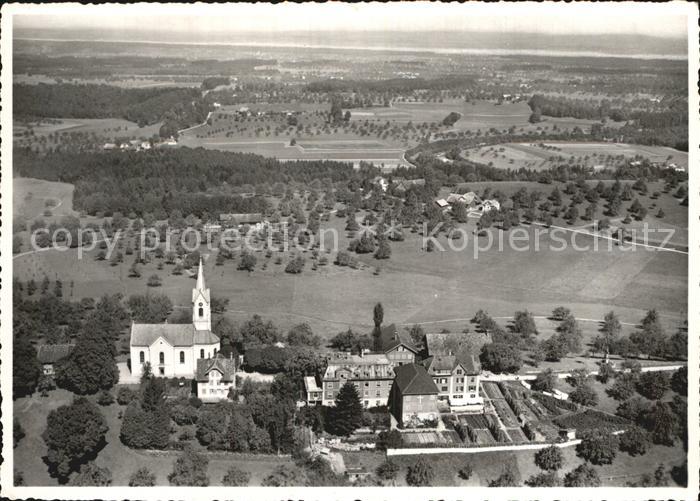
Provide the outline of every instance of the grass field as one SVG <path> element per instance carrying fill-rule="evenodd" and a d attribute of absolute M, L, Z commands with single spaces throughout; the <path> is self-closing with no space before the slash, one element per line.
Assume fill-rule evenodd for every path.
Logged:
<path fill-rule="evenodd" d="M 57 485 L 57 480 L 49 476 L 47 466 L 42 459 L 46 454 L 46 447 L 41 436 L 46 426 L 46 418 L 51 410 L 71 402 L 73 395 L 65 390 L 54 390 L 47 399 L 36 395 L 30 398 L 22 398 L 13 402 L 14 408 L 13 415 L 20 420 L 26 434 L 19 447 L 14 450 L 14 469 L 22 472 L 28 483 L 35 486 L 48 486 Z M 121 421 L 118 417 L 118 412 L 126 408 L 115 404 L 100 408 L 109 428 L 106 438 L 106 445 L 99 453 L 95 461 L 97 465 L 109 468 L 113 477 L 113 486 L 127 486 L 130 475 L 140 467 L 148 467 L 156 476 L 156 485 L 168 485 L 168 476 L 179 453 L 175 452 L 159 453 L 155 454 L 128 448 L 121 443 L 119 436 Z M 235 466 L 252 474 L 250 485 L 257 485 L 279 465 L 291 462 L 289 458 L 269 456 L 251 458 L 250 456 L 234 454 L 218 454 L 210 456 L 208 471 L 211 485 L 219 485 L 228 468 Z"/>
<path fill-rule="evenodd" d="M 23 216 L 29 219 L 40 217 L 44 218 L 43 213 L 45 209 L 49 208 L 54 216 L 73 215 L 72 205 L 74 186 L 70 184 L 29 178 L 13 178 L 13 210 L 14 216 Z"/>
<path fill-rule="evenodd" d="M 147 139 L 159 133 L 160 123 L 143 127 L 139 127 L 136 123 L 126 120 L 117 118 L 97 119 L 77 119 L 61 118 L 59 123 L 33 123 L 29 124 L 37 137 L 59 134 L 81 133 L 82 134 L 95 135 L 102 140 L 113 140 L 117 138 L 126 138 Z M 13 135 L 16 141 L 24 141 L 24 133 L 28 130 L 27 125 L 15 124 L 13 128 Z M 36 137 L 30 141 L 37 141 Z"/>
<path fill-rule="evenodd" d="M 500 145 L 488 146 L 463 151 L 463 157 L 482 163 L 491 163 L 498 168 L 507 168 L 514 169 L 525 168 L 537 170 L 544 170 L 571 158 L 580 159 L 582 163 L 591 167 L 598 165 L 613 166 L 617 157 L 633 158 L 638 155 L 653 162 L 666 162 L 673 163 L 687 170 L 688 164 L 688 154 L 671 148 L 617 143 L 568 143 L 550 142 L 544 144 L 547 149 L 532 143 L 508 143 Z"/>

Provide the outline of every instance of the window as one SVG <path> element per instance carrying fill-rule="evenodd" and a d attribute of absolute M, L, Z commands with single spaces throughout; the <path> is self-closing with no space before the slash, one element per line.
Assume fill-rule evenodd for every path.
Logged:
<path fill-rule="evenodd" d="M 381 392 L 382 391 L 378 390 L 376 392 L 376 397 L 380 397 L 381 396 Z"/>
<path fill-rule="evenodd" d="M 458 392 L 463 392 L 464 390 L 464 386 L 457 386 L 455 391 Z"/>
<path fill-rule="evenodd" d="M 162 377 L 164 374 L 164 369 L 165 368 L 161 367 L 159 369 L 159 373 Z"/>
<path fill-rule="evenodd" d="M 441 389 L 441 391 L 445 392 L 448 391 L 448 387 L 447 386 L 443 386 Z"/>
<path fill-rule="evenodd" d="M 369 382 L 365 382 L 365 387 L 369 387 Z"/>
<path fill-rule="evenodd" d="M 204 353 L 204 349 L 201 349 L 200 352 L 200 358 L 204 358 L 205 357 Z"/>
<path fill-rule="evenodd" d="M 460 375 L 462 374 L 462 370 L 461 369 L 457 369 L 456 374 Z"/>
<path fill-rule="evenodd" d="M 473 391 L 472 392 L 476 391 L 476 386 L 469 386 L 469 391 Z"/>
<path fill-rule="evenodd" d="M 159 362 L 160 364 L 164 364 L 164 352 L 160 352 L 159 355 Z"/>
<path fill-rule="evenodd" d="M 145 355 L 144 351 L 141 351 L 139 355 L 139 359 L 141 364 L 143 364 L 145 361 Z"/>
<path fill-rule="evenodd" d="M 379 381 L 377 381 L 376 384 L 377 387 L 380 387 L 381 386 L 381 382 Z"/>
<path fill-rule="evenodd" d="M 214 348 L 213 353 L 215 357 L 217 353 L 217 348 Z"/>
<path fill-rule="evenodd" d="M 369 405 L 369 401 L 368 400 L 364 400 L 364 406 L 366 409 Z"/>
<path fill-rule="evenodd" d="M 470 394 L 470 398 L 474 398 L 477 396 L 474 394 Z"/>
<path fill-rule="evenodd" d="M 180 351 L 180 357 L 179 355 L 180 361 L 180 363 L 183 364 L 185 363 L 185 353 L 184 351 Z"/>
<path fill-rule="evenodd" d="M 200 318 L 204 316 L 203 303 L 200 302 L 199 305 L 199 316 Z"/>

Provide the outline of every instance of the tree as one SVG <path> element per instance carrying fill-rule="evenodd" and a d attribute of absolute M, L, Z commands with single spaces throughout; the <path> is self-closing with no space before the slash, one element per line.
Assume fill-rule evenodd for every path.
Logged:
<path fill-rule="evenodd" d="M 617 375 L 614 383 L 607 391 L 608 394 L 616 400 L 620 401 L 629 399 L 635 392 L 636 377 L 634 375 L 627 373 L 622 373 Z"/>
<path fill-rule="evenodd" d="M 164 294 L 154 294 L 135 294 L 129 297 L 126 303 L 132 318 L 135 322 L 144 323 L 163 323 L 173 311 L 173 305 L 171 300 Z"/>
<path fill-rule="evenodd" d="M 294 274 L 298 274 L 302 272 L 305 264 L 305 259 L 301 256 L 297 256 L 291 259 L 285 268 L 286 273 Z"/>
<path fill-rule="evenodd" d="M 541 469 L 547 471 L 557 471 L 563 466 L 563 459 L 561 449 L 554 445 L 548 447 L 540 450 L 535 455 L 535 464 Z"/>
<path fill-rule="evenodd" d="M 538 333 L 535 322 L 534 317 L 528 310 L 516 312 L 514 318 L 514 330 L 522 335 L 526 337 L 532 335 L 537 335 Z"/>
<path fill-rule="evenodd" d="M 168 477 L 171 485 L 182 486 L 192 486 L 205 487 L 209 485 L 209 479 L 207 472 L 209 459 L 204 455 L 197 453 L 188 446 L 175 462 L 173 470 Z"/>
<path fill-rule="evenodd" d="M 231 466 L 227 471 L 222 480 L 222 484 L 225 486 L 248 486 L 251 476 L 249 472 L 240 469 L 235 467 L 236 466 Z"/>
<path fill-rule="evenodd" d="M 395 479 L 399 470 L 399 466 L 394 462 L 390 460 L 392 459 L 388 459 L 379 465 L 376 470 L 376 473 L 379 478 L 383 480 L 390 481 Z"/>
<path fill-rule="evenodd" d="M 537 474 L 531 476 L 525 483 L 528 487 L 557 487 L 562 485 L 562 481 L 559 477 L 556 472 L 552 471 L 550 472 L 544 472 Z"/>
<path fill-rule="evenodd" d="M 154 486 L 156 478 L 154 474 L 146 467 L 141 467 L 133 473 L 130 477 L 128 485 L 133 487 L 144 486 Z"/>
<path fill-rule="evenodd" d="M 417 461 L 410 465 L 407 470 L 406 479 L 407 484 L 411 486 L 430 486 L 434 478 L 434 472 L 432 466 L 428 460 L 421 456 Z"/>
<path fill-rule="evenodd" d="M 547 392 L 551 392 L 554 388 L 555 380 L 555 376 L 550 368 L 544 371 L 539 373 L 535 379 L 532 384 L 532 389 L 538 391 Z"/>
<path fill-rule="evenodd" d="M 13 448 L 17 447 L 20 441 L 26 434 L 17 417 L 13 417 Z"/>
<path fill-rule="evenodd" d="M 255 267 L 257 263 L 257 259 L 255 255 L 244 250 L 241 255 L 241 259 L 238 266 L 238 270 L 242 270 L 251 272 L 254 271 Z"/>
<path fill-rule="evenodd" d="M 564 487 L 599 487 L 601 483 L 600 479 L 595 469 L 590 465 L 586 463 L 583 463 L 576 468 L 565 475 L 564 480 Z"/>
<path fill-rule="evenodd" d="M 600 465 L 611 464 L 615 458 L 618 447 L 618 441 L 617 437 L 604 431 L 596 430 L 592 430 L 584 433 L 580 443 L 576 446 L 576 452 L 578 456 L 593 464 Z"/>
<path fill-rule="evenodd" d="M 158 287 L 162 285 L 162 281 L 160 277 L 156 274 L 152 274 L 148 279 L 147 282 L 147 286 L 150 287 Z"/>
<path fill-rule="evenodd" d="M 483 346 L 480 355 L 480 359 L 485 369 L 497 373 L 514 373 L 518 371 L 522 365 L 522 361 L 520 353 L 515 347 L 504 343 L 490 343 Z"/>
<path fill-rule="evenodd" d="M 112 482 L 112 475 L 109 469 L 97 466 L 92 462 L 90 462 L 81 466 L 79 473 L 71 479 L 70 484 L 72 486 L 109 486 Z"/>
<path fill-rule="evenodd" d="M 516 478 L 515 473 L 510 465 L 506 465 L 503 470 L 500 476 L 489 482 L 488 485 L 490 487 L 515 487 L 519 485 Z"/>
<path fill-rule="evenodd" d="M 461 479 L 465 480 L 469 480 L 471 477 L 473 473 L 473 467 L 471 461 L 467 460 L 465 460 L 459 469 L 458 471 L 458 475 Z"/>
<path fill-rule="evenodd" d="M 47 448 L 46 460 L 51 474 L 58 477 L 61 481 L 65 481 L 70 473 L 79 465 L 94 457 L 99 449 L 105 445 L 105 435 L 108 428 L 99 408 L 84 397 L 78 397 L 71 404 L 62 406 L 50 412 L 47 418 L 47 426 L 42 436 Z"/>
<path fill-rule="evenodd" d="M 267 487 L 283 487 L 298 486 L 304 483 L 305 475 L 303 471 L 297 465 L 288 465 L 284 464 L 279 466 L 269 475 L 263 479 L 262 486 Z"/>
<path fill-rule="evenodd" d="M 645 427 L 650 431 L 652 441 L 657 444 L 672 446 L 678 433 L 680 423 L 677 416 L 668 403 L 657 401 L 647 413 L 642 417 Z"/>
<path fill-rule="evenodd" d="M 601 383 L 606 384 L 610 378 L 614 377 L 616 373 L 611 363 L 604 362 L 599 365 L 598 375 L 597 373 L 597 378 Z"/>
<path fill-rule="evenodd" d="M 620 438 L 619 445 L 621 451 L 626 452 L 631 456 L 644 455 L 647 451 L 650 445 L 650 442 L 648 434 L 645 430 L 637 426 L 632 426 L 625 431 Z"/>
<path fill-rule="evenodd" d="M 313 334 L 310 326 L 306 323 L 302 323 L 296 325 L 291 328 L 287 335 L 287 343 L 291 346 L 309 346 L 317 349 L 321 344 L 321 340 L 319 336 Z"/>
<path fill-rule="evenodd" d="M 563 307 L 559 307 L 555 308 L 552 313 L 552 319 L 556 320 L 557 321 L 561 321 L 565 319 L 567 317 L 571 315 L 571 312 L 569 308 Z"/>
<path fill-rule="evenodd" d="M 373 315 L 374 327 L 372 334 L 373 337 L 374 351 L 381 351 L 381 326 L 383 322 L 384 316 L 384 312 L 383 307 L 381 303 L 377 303 L 374 307 L 373 311 Z"/>
<path fill-rule="evenodd" d="M 653 371 L 640 374 L 636 387 L 638 392 L 642 395 L 651 400 L 657 400 L 661 399 L 670 387 L 670 378 L 666 372 L 658 371 Z"/>
<path fill-rule="evenodd" d="M 341 436 L 349 436 L 358 428 L 362 425 L 362 417 L 363 409 L 358 392 L 353 383 L 347 382 L 341 388 L 336 398 L 335 406 L 332 410 L 329 425 L 331 433 Z"/>
<path fill-rule="evenodd" d="M 670 383 L 671 389 L 680 395 L 685 396 L 688 394 L 688 373 L 687 368 L 688 367 L 684 366 L 679 369 L 675 371 L 671 378 Z"/>
<path fill-rule="evenodd" d="M 378 238 L 378 242 L 377 249 L 374 255 L 375 259 L 389 259 L 391 255 L 391 248 L 388 240 L 386 236 L 380 235 Z"/>
<path fill-rule="evenodd" d="M 400 448 L 403 444 L 403 438 L 401 433 L 397 430 L 391 430 L 389 431 L 383 431 L 379 433 L 376 445 L 376 449 L 381 451 L 385 451 L 388 449 Z"/>
<path fill-rule="evenodd" d="M 37 352 L 31 344 L 26 338 L 15 336 L 13 342 L 12 365 L 13 398 L 19 398 L 27 395 L 31 395 L 35 390 L 42 372 L 41 367 L 37 359 Z"/>
<path fill-rule="evenodd" d="M 585 383 L 576 387 L 570 395 L 570 400 L 575 403 L 585 406 L 593 406 L 597 405 L 598 401 L 598 396 L 595 390 L 590 383 Z"/>
<path fill-rule="evenodd" d="M 616 414 L 633 422 L 640 422 L 642 417 L 648 413 L 652 406 L 645 400 L 638 396 L 635 396 L 619 404 L 616 410 Z"/>

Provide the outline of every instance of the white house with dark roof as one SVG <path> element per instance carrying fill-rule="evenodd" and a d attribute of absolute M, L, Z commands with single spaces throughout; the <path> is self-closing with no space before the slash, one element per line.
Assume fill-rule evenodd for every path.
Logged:
<path fill-rule="evenodd" d="M 218 352 L 213 358 L 197 360 L 196 367 L 197 397 L 206 402 L 216 401 L 227 398 L 230 390 L 236 387 L 236 366 L 234 358 L 225 358 Z"/>
<path fill-rule="evenodd" d="M 132 324 L 130 342 L 131 370 L 134 377 L 140 377 L 145 362 L 150 362 L 152 372 L 155 376 L 195 378 L 198 360 L 214 358 L 220 348 L 220 340 L 211 330 L 211 319 L 210 290 L 205 286 L 202 263 L 200 259 L 196 286 L 192 292 L 192 304 L 193 308 L 191 324 Z"/>

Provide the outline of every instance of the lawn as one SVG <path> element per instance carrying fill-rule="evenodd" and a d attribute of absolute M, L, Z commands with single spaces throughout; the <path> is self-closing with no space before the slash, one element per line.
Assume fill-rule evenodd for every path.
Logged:
<path fill-rule="evenodd" d="M 49 220 L 51 219 L 42 215 L 45 209 L 49 208 L 54 216 L 73 215 L 73 199 L 74 185 L 66 183 L 54 182 L 30 178 L 16 178 L 12 179 L 13 185 L 13 212 L 15 217 L 22 216 L 31 219 L 39 217 Z M 51 205 L 46 206 L 47 202 Z"/>
<path fill-rule="evenodd" d="M 47 416 L 50 411 L 63 405 L 69 404 L 73 397 L 71 393 L 64 390 L 54 390 L 49 397 L 43 398 L 36 394 L 32 397 L 19 399 L 14 402 L 14 414 L 21 422 L 26 434 L 14 452 L 14 469 L 22 472 L 28 484 L 35 486 L 50 486 L 57 485 L 57 480 L 49 476 L 47 466 L 42 459 L 47 451 L 41 435 L 45 429 Z M 148 467 L 156 476 L 156 485 L 168 485 L 168 476 L 179 453 L 173 451 L 152 453 L 130 449 L 123 445 L 119 439 L 121 423 L 117 413 L 126 408 L 115 403 L 106 407 L 100 407 L 109 428 L 106 437 L 106 446 L 100 450 L 96 459 L 96 464 L 110 469 L 113 477 L 113 485 L 128 485 L 129 476 L 140 467 Z M 250 485 L 257 485 L 280 464 L 288 464 L 291 460 L 285 457 L 244 455 L 232 453 L 210 454 L 208 473 L 211 485 L 219 485 L 228 468 L 234 466 L 251 473 Z"/>

